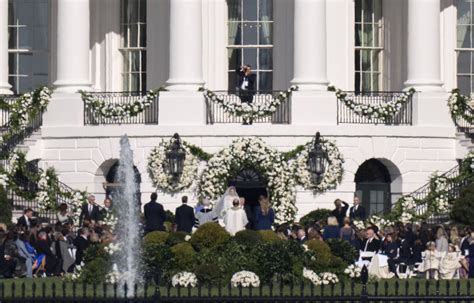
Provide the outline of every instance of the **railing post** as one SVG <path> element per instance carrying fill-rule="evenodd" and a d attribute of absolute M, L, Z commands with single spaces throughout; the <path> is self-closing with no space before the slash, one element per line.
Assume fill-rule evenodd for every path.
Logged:
<path fill-rule="evenodd" d="M 160 281 L 161 279 L 161 269 L 158 269 L 156 273 L 155 274 L 154 278 L 155 282 L 155 291 L 153 297 L 153 298 L 155 302 L 159 302 L 161 299 Z"/>
<path fill-rule="evenodd" d="M 361 279 L 363 286 L 362 284 L 362 289 L 360 297 L 360 302 L 365 303 L 363 302 L 368 302 L 368 294 L 367 290 L 368 276 L 368 270 L 366 266 L 364 265 L 361 272 Z"/>

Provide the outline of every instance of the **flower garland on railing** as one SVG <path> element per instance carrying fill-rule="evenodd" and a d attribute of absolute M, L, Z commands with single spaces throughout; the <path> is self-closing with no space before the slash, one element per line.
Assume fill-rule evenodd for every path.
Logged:
<path fill-rule="evenodd" d="M 154 186 L 161 189 L 166 192 L 174 193 L 190 187 L 197 178 L 199 163 L 198 158 L 194 156 L 187 144 L 181 144 L 185 152 L 185 158 L 183 172 L 181 176 L 177 182 L 175 182 L 170 174 L 166 171 L 165 166 L 167 162 L 166 155 L 167 152 L 176 139 L 173 138 L 169 141 L 162 141 L 161 144 L 153 148 L 148 158 L 148 170 Z"/>
<path fill-rule="evenodd" d="M 13 135 L 17 135 L 23 132 L 31 121 L 37 114 L 42 112 L 47 108 L 51 95 L 51 91 L 46 87 L 41 87 L 31 92 L 23 94 L 19 97 L 11 104 L 6 102 L 0 97 L 0 109 L 10 112 L 9 113 L 8 129 L 3 133 L 2 138 L 3 142 L 8 141 Z"/>
<path fill-rule="evenodd" d="M 117 119 L 121 119 L 125 118 L 134 117 L 141 113 L 148 107 L 153 104 L 160 91 L 167 90 L 161 86 L 158 90 L 152 90 L 148 91 L 145 95 L 134 101 L 130 103 L 118 103 L 108 102 L 97 97 L 93 94 L 89 92 L 81 90 L 79 92 L 84 102 L 86 108 L 90 108 L 94 112 L 105 118 Z"/>
<path fill-rule="evenodd" d="M 387 120 L 393 118 L 393 116 L 399 112 L 403 105 L 407 103 L 410 98 L 416 91 L 414 88 L 411 88 L 400 96 L 382 104 L 367 104 L 357 103 L 353 100 L 347 97 L 347 93 L 338 88 L 332 86 L 328 86 L 328 91 L 332 91 L 336 93 L 336 97 L 355 113 L 360 116 L 366 117 L 369 119 L 378 119 Z"/>
<path fill-rule="evenodd" d="M 320 183 L 315 183 L 308 165 L 309 159 L 309 152 L 314 148 L 314 140 L 304 146 L 304 147 L 297 156 L 292 166 L 297 183 L 304 187 L 306 189 L 311 190 L 316 193 L 321 193 L 331 189 L 335 189 L 342 180 L 344 170 L 343 167 L 344 160 L 342 155 L 334 142 L 328 140 L 322 139 L 321 142 L 322 149 L 327 153 L 328 159 L 328 166 Z"/>
<path fill-rule="evenodd" d="M 466 115 L 466 111 L 470 106 L 470 98 L 461 94 L 459 89 L 453 89 L 450 96 L 448 100 L 448 104 L 452 118 L 455 123 L 457 122 L 457 118 L 461 118 L 470 124 L 474 124 L 474 116 Z"/>
<path fill-rule="evenodd" d="M 236 115 L 243 118 L 246 122 L 250 120 L 269 116 L 275 113 L 278 107 L 290 97 L 293 91 L 295 91 L 299 88 L 296 86 L 291 86 L 288 90 L 279 92 L 277 96 L 273 98 L 270 102 L 264 104 L 250 103 L 241 102 L 235 99 L 229 100 L 228 98 L 220 97 L 212 91 L 207 89 L 201 88 L 200 90 L 204 92 L 204 96 L 210 100 L 215 102 L 221 106 L 225 112 Z"/>

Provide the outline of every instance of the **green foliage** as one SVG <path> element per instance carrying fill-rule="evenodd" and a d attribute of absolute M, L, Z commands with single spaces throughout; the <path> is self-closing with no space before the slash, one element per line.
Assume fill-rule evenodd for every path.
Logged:
<path fill-rule="evenodd" d="M 190 242 L 198 251 L 207 248 L 212 248 L 216 246 L 220 245 L 224 243 L 230 239 L 230 234 L 222 227 L 218 224 L 211 222 L 204 224 L 200 226 L 192 236 Z"/>
<path fill-rule="evenodd" d="M 270 230 L 261 230 L 257 232 L 260 234 L 260 235 L 264 243 L 265 242 L 275 242 L 282 241 L 277 235 L 276 233 Z"/>
<path fill-rule="evenodd" d="M 325 226 L 327 218 L 331 215 L 332 210 L 328 209 L 318 209 L 313 211 L 312 211 L 301 218 L 299 223 L 306 227 L 316 222 L 319 222 L 321 226 Z"/>
<path fill-rule="evenodd" d="M 460 197 L 454 201 L 451 213 L 451 219 L 457 223 L 468 225 L 472 225 L 474 221 L 474 183 L 464 189 L 461 193 Z"/>
<path fill-rule="evenodd" d="M 275 277 L 286 278 L 291 277 L 293 270 L 293 266 L 291 256 L 284 241 L 276 242 L 265 243 L 257 246 L 255 250 L 255 255 L 258 261 L 255 272 L 263 282 L 271 282 Z"/>
<path fill-rule="evenodd" d="M 234 237 L 233 240 L 237 243 L 244 246 L 253 246 L 263 241 L 262 239 L 262 235 L 258 232 L 253 230 L 244 230 L 237 232 Z"/>
<path fill-rule="evenodd" d="M 310 240 L 304 243 L 308 246 L 308 249 L 315 253 L 316 257 L 317 257 L 315 261 L 315 268 L 320 269 L 318 270 L 322 269 L 327 268 L 330 264 L 332 256 L 330 248 L 324 241 L 316 240 Z"/>
<path fill-rule="evenodd" d="M 105 259 L 101 257 L 98 257 L 93 259 L 86 263 L 84 267 L 82 268 L 80 278 L 79 276 L 79 281 L 89 284 L 95 284 L 104 283 L 106 279 L 106 276 L 110 270 L 110 263 Z"/>
<path fill-rule="evenodd" d="M 185 238 L 187 234 L 188 233 L 182 232 L 170 232 L 166 240 L 166 245 L 170 246 L 171 247 L 181 243 L 185 242 Z"/>
<path fill-rule="evenodd" d="M 193 144 L 187 142 L 183 142 L 184 145 L 190 149 L 191 154 L 200 159 L 204 161 L 209 161 L 210 159 L 213 155 L 206 152 L 201 148 Z"/>
<path fill-rule="evenodd" d="M 344 262 L 348 264 L 352 264 L 357 259 L 358 255 L 358 253 L 356 249 L 348 242 L 344 240 L 338 239 L 330 239 L 326 241 L 325 241 L 328 245 L 330 248 L 332 255 L 341 258 Z"/>
<path fill-rule="evenodd" d="M 165 213 L 165 221 L 172 223 L 176 222 L 175 221 L 175 217 L 174 213 L 169 210 L 166 210 Z"/>
<path fill-rule="evenodd" d="M 304 150 L 306 146 L 304 145 L 298 145 L 293 149 L 289 151 L 282 153 L 282 156 L 285 161 L 296 158 L 296 156 Z"/>
<path fill-rule="evenodd" d="M 169 233 L 161 231 L 154 231 L 145 235 L 144 240 L 143 238 L 144 243 L 144 247 L 148 246 L 146 245 L 161 244 L 165 244 L 168 238 L 169 234 Z"/>
<path fill-rule="evenodd" d="M 171 247 L 171 252 L 173 253 L 176 269 L 178 271 L 192 271 L 195 262 L 196 256 L 196 252 L 193 248 L 191 244 L 185 242 L 181 243 L 175 245 Z"/>
<path fill-rule="evenodd" d="M 83 260 L 86 263 L 90 262 L 97 258 L 101 258 L 107 261 L 110 259 L 110 255 L 105 251 L 105 244 L 93 244 L 85 251 L 84 255 Z"/>
<path fill-rule="evenodd" d="M 173 254 L 171 250 L 168 246 L 155 242 L 150 242 L 143 247 L 143 258 L 145 266 L 145 272 L 146 276 L 153 278 L 157 273 L 161 273 L 162 282 L 166 282 L 170 280 L 170 277 L 174 264 Z"/>
<path fill-rule="evenodd" d="M 200 284 L 213 284 L 215 285 L 223 282 L 223 272 L 221 268 L 218 264 L 212 263 L 208 263 L 210 264 L 200 264 L 196 266 L 195 273 Z"/>
<path fill-rule="evenodd" d="M 5 189 L 4 186 L 0 186 L 0 210 L 1 208 L 0 217 L 0 223 L 10 224 L 12 220 L 12 206 L 10 202 L 9 202 L 7 198 L 7 194 Z"/>

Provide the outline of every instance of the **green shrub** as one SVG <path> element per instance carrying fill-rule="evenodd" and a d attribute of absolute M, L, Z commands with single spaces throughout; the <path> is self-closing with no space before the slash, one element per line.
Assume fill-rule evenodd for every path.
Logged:
<path fill-rule="evenodd" d="M 207 248 L 211 248 L 220 245 L 224 243 L 230 239 L 230 234 L 222 227 L 216 223 L 210 222 L 204 224 L 200 226 L 192 236 L 190 242 L 198 251 Z"/>
<path fill-rule="evenodd" d="M 174 266 L 173 259 L 174 261 L 173 254 L 170 248 L 164 244 L 156 243 L 149 242 L 148 244 L 143 246 L 143 259 L 145 266 L 145 276 L 152 278 L 158 273 L 160 273 L 161 281 L 165 283 L 170 280 L 170 276 Z"/>
<path fill-rule="evenodd" d="M 254 251 L 255 256 L 257 260 L 256 273 L 264 283 L 267 283 L 278 277 L 281 278 L 286 278 L 292 275 L 293 271 L 293 266 L 291 257 L 284 241 L 275 241 L 258 245 Z"/>
<path fill-rule="evenodd" d="M 261 230 L 257 232 L 260 234 L 260 235 L 263 241 L 263 242 L 267 243 L 270 242 L 281 241 L 281 240 L 274 231 L 270 230 Z"/>
<path fill-rule="evenodd" d="M 168 236 L 166 242 L 167 245 L 171 247 L 181 243 L 185 242 L 185 238 L 187 234 L 188 233 L 182 232 L 170 232 Z"/>
<path fill-rule="evenodd" d="M 0 210 L 1 208 L 0 215 L 0 223 L 4 223 L 8 225 L 11 224 L 12 220 L 12 206 L 10 202 L 9 202 L 7 198 L 7 194 L 5 189 L 4 186 L 0 186 Z"/>
<path fill-rule="evenodd" d="M 347 264 L 352 264 L 358 257 L 358 253 L 356 249 L 348 242 L 344 240 L 338 239 L 330 239 L 326 241 L 326 242 L 330 248 L 332 255 L 340 258 Z"/>
<path fill-rule="evenodd" d="M 185 242 L 181 243 L 175 245 L 171 247 L 171 251 L 174 257 L 174 263 L 176 267 L 175 269 L 181 271 L 192 271 L 192 267 L 194 266 L 196 257 L 196 253 L 191 244 Z"/>
<path fill-rule="evenodd" d="M 235 242 L 241 245 L 248 246 L 252 246 L 262 242 L 262 237 L 260 233 L 256 231 L 252 230 L 243 230 L 236 233 L 233 239 Z"/>
<path fill-rule="evenodd" d="M 166 210 L 165 213 L 165 221 L 172 223 L 175 223 L 175 214 L 169 210 Z"/>
<path fill-rule="evenodd" d="M 332 256 L 330 248 L 324 241 L 316 240 L 310 240 L 304 243 L 307 245 L 309 250 L 310 250 L 314 253 L 316 257 L 314 266 L 319 269 L 323 269 L 329 267 L 331 260 Z"/>
<path fill-rule="evenodd" d="M 230 281 L 232 275 L 237 272 L 243 270 L 247 270 L 254 271 L 258 264 L 258 260 L 253 250 L 258 243 L 251 246 L 247 244 L 247 245 L 240 244 L 235 241 L 229 241 L 222 247 L 217 247 L 213 249 L 215 254 L 217 258 L 216 260 L 222 267 L 224 271 L 223 279 L 226 283 Z"/>
<path fill-rule="evenodd" d="M 109 253 L 107 253 L 104 248 L 107 245 L 103 244 L 93 244 L 85 251 L 84 255 L 83 260 L 86 263 L 93 261 L 94 259 L 101 258 L 107 261 L 109 261 L 110 257 Z"/>
<path fill-rule="evenodd" d="M 201 285 L 206 284 L 211 284 L 215 285 L 223 282 L 223 275 L 224 273 L 217 263 L 215 264 L 212 263 L 208 264 L 200 264 L 196 266 L 195 273 L 198 280 Z"/>
<path fill-rule="evenodd" d="M 327 219 L 331 214 L 332 210 L 328 209 L 319 209 L 312 211 L 304 216 L 300 219 L 299 223 L 306 227 L 307 227 L 317 222 L 322 226 L 326 226 Z"/>
<path fill-rule="evenodd" d="M 103 258 L 98 257 L 86 263 L 82 269 L 80 274 L 79 281 L 88 284 L 95 284 L 104 283 L 106 279 L 106 275 L 110 272 L 110 265 L 108 261 Z"/>
<path fill-rule="evenodd" d="M 145 235 L 144 240 L 143 238 L 144 243 L 144 247 L 145 246 L 149 244 L 165 244 L 168 238 L 169 234 L 169 233 L 161 231 L 154 231 Z"/>
<path fill-rule="evenodd" d="M 457 223 L 467 225 L 472 225 L 474 216 L 474 183 L 465 188 L 461 193 L 459 198 L 455 200 L 452 208 L 451 215 L 451 219 Z"/>

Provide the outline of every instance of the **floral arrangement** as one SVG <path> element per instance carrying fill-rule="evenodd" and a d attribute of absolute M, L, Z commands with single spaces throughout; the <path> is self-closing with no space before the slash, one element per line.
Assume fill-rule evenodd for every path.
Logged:
<path fill-rule="evenodd" d="M 84 102 L 86 108 L 91 108 L 95 112 L 100 114 L 103 118 L 121 119 L 125 118 L 134 117 L 141 113 L 148 107 L 153 104 L 160 91 L 164 90 L 164 87 L 157 90 L 151 90 L 149 91 L 139 99 L 136 100 L 131 103 L 119 103 L 107 102 L 88 92 L 81 90 L 79 92 Z"/>
<path fill-rule="evenodd" d="M 172 286 L 174 287 L 178 286 L 183 287 L 193 287 L 197 286 L 198 282 L 197 278 L 195 274 L 191 272 L 182 271 L 174 275 L 171 280 Z"/>
<path fill-rule="evenodd" d="M 389 220 L 376 215 L 371 215 L 367 220 L 367 221 L 376 226 L 380 228 L 382 228 L 393 225 L 393 222 Z"/>
<path fill-rule="evenodd" d="M 362 230 L 365 229 L 365 225 L 364 221 L 360 220 L 355 220 L 354 219 L 353 224 L 358 230 Z"/>
<path fill-rule="evenodd" d="M 459 89 L 453 89 L 450 96 L 448 100 L 448 104 L 453 121 L 456 123 L 457 119 L 460 118 L 464 119 L 467 123 L 474 124 L 474 116 L 466 114 L 466 110 L 470 107 L 470 98 L 461 94 Z"/>
<path fill-rule="evenodd" d="M 292 92 L 297 90 L 297 86 L 292 86 L 287 90 L 281 92 L 269 102 L 265 104 L 249 103 L 241 102 L 237 100 L 231 100 L 221 97 L 220 97 L 210 90 L 206 89 L 201 89 L 204 93 L 204 95 L 207 99 L 218 103 L 222 107 L 225 112 L 236 115 L 240 117 L 243 117 L 244 121 L 248 121 L 252 119 L 255 119 L 272 115 L 277 109 L 279 105 L 285 101 L 291 96 Z"/>
<path fill-rule="evenodd" d="M 109 210 L 106 215 L 102 222 L 102 224 L 108 226 L 111 232 L 113 232 L 114 231 L 116 226 L 118 222 L 118 218 L 111 212 Z"/>
<path fill-rule="evenodd" d="M 338 276 L 334 274 L 329 272 L 325 272 L 318 274 L 311 270 L 306 268 L 303 268 L 303 277 L 311 281 L 315 286 L 324 285 L 335 284 L 339 282 Z"/>
<path fill-rule="evenodd" d="M 241 287 L 259 287 L 260 285 L 260 280 L 258 276 L 253 272 L 249 271 L 240 271 L 232 275 L 231 281 L 231 285 L 235 288 L 240 286 Z"/>
<path fill-rule="evenodd" d="M 209 197 L 212 199 L 217 199 L 225 192 L 230 177 L 235 173 L 235 169 L 249 165 L 261 172 L 268 181 L 268 186 L 272 199 L 273 207 L 275 211 L 275 222 L 279 224 L 293 221 L 297 210 L 295 204 L 295 185 L 294 176 L 290 169 L 289 165 L 277 150 L 268 146 L 259 138 L 240 138 L 233 141 L 231 145 L 218 152 L 208 161 L 207 166 L 202 173 L 198 185 L 198 192 L 200 197 Z"/>
<path fill-rule="evenodd" d="M 350 265 L 344 270 L 344 273 L 348 275 L 350 278 L 355 279 L 360 277 L 361 275 L 361 271 L 362 271 L 360 267 L 359 267 L 354 264 Z"/>
<path fill-rule="evenodd" d="M 311 190 L 317 193 L 321 193 L 331 189 L 335 189 L 342 180 L 344 170 L 343 167 L 344 160 L 342 155 L 334 142 L 322 138 L 321 143 L 322 148 L 326 153 L 328 157 L 328 166 L 323 178 L 319 184 L 315 183 L 310 172 L 308 163 L 309 161 L 309 153 L 314 146 L 314 140 L 311 142 L 305 145 L 304 149 L 298 154 L 296 159 L 293 163 L 293 167 L 294 175 L 298 184 L 302 185 L 306 189 Z"/>
<path fill-rule="evenodd" d="M 185 158 L 182 176 L 180 178 L 178 182 L 173 181 L 172 176 L 164 169 L 167 161 L 166 154 L 170 147 L 175 141 L 177 139 L 173 138 L 169 141 L 162 141 L 161 144 L 152 149 L 148 159 L 148 168 L 150 176 L 154 185 L 164 191 L 174 193 L 190 187 L 197 178 L 199 163 L 198 159 L 191 152 L 189 148 L 186 144 L 181 144 L 185 152 Z"/>
<path fill-rule="evenodd" d="M 114 255 L 122 249 L 121 244 L 122 243 L 116 243 L 112 242 L 110 243 L 104 247 L 104 249 L 110 256 Z"/>
<path fill-rule="evenodd" d="M 328 86 L 328 90 L 336 92 L 336 97 L 355 113 L 360 116 L 366 117 L 370 119 L 379 119 L 386 120 L 390 119 L 399 112 L 403 105 L 407 103 L 410 98 L 416 91 L 414 88 L 411 88 L 400 96 L 382 104 L 367 104 L 357 103 L 353 100 L 347 97 L 347 93 L 333 86 Z"/>

